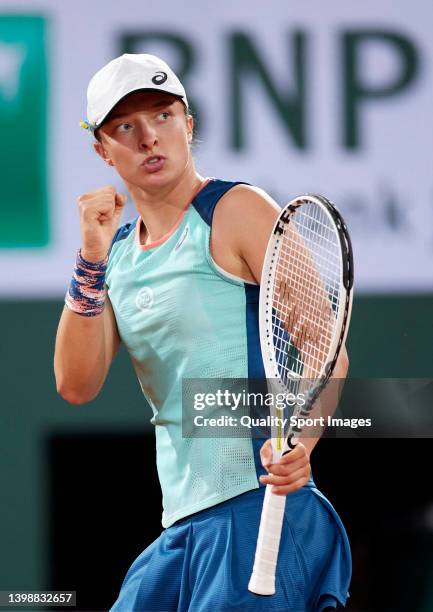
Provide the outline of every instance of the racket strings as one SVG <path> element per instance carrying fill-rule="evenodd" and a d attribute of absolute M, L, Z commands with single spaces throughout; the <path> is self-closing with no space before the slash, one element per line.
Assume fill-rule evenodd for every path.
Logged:
<path fill-rule="evenodd" d="M 282 323 L 280 319 L 276 315 L 273 320 L 273 324 L 276 331 L 274 331 L 274 335 L 279 341 L 279 348 L 286 352 L 290 351 L 290 345 L 293 345 L 293 342 L 291 342 L 290 338 L 287 338 L 287 328 L 286 324 Z M 310 348 L 312 356 L 315 358 L 319 358 L 324 353 L 326 353 L 329 348 L 329 343 L 324 342 L 321 338 L 313 343 L 312 342 Z M 301 358 L 297 358 L 300 364 L 304 363 Z M 306 342 L 310 342 L 307 339 Z"/>
<path fill-rule="evenodd" d="M 299 286 L 309 282 L 316 284 L 317 280 L 317 272 L 321 274 L 323 284 L 327 288 L 329 297 L 334 299 L 334 301 L 338 301 L 339 284 L 339 275 L 341 267 L 341 262 L 338 251 L 338 243 L 335 241 L 330 243 L 326 251 L 322 250 L 316 243 L 314 251 L 308 243 L 313 242 L 314 235 L 303 237 L 305 245 L 313 255 L 314 260 L 311 266 L 306 268 L 305 263 L 305 258 L 299 258 L 298 254 L 299 248 L 299 241 L 294 240 L 289 233 L 284 236 L 285 244 L 285 248 L 281 253 L 277 264 L 277 268 L 283 277 L 290 275 L 294 284 L 297 279 Z"/>
<path fill-rule="evenodd" d="M 293 276 L 290 287 L 286 281 L 280 281 L 278 289 L 281 308 L 285 315 L 289 315 L 290 311 L 297 302 L 301 293 L 307 291 L 310 295 L 309 308 L 303 311 L 303 319 L 313 326 L 321 324 L 322 319 L 326 314 L 328 307 L 334 312 L 338 305 L 338 288 L 327 286 L 328 291 L 327 296 L 319 295 L 315 290 L 313 282 L 309 280 L 306 287 L 302 287 L 302 278 L 300 273 L 296 269 L 297 262 L 293 260 L 293 265 L 283 267 L 280 265 L 276 266 L 279 278 L 287 278 L 288 273 Z"/>
<path fill-rule="evenodd" d="M 319 223 L 312 224 L 312 220 L 307 211 L 303 211 L 302 208 L 297 211 L 294 221 L 298 234 L 302 237 L 306 247 L 313 258 L 313 262 L 314 266 L 313 270 L 308 271 L 303 270 L 302 275 L 309 272 L 316 276 L 318 271 L 322 276 L 322 280 L 326 283 L 326 279 L 331 286 L 334 282 L 338 288 L 339 284 L 339 275 L 341 264 L 338 237 L 329 225 L 325 225 L 323 221 Z M 286 236 L 292 242 L 286 253 L 296 255 L 293 251 L 293 247 L 299 248 L 299 243 L 293 244 L 289 227 Z M 314 215 L 321 215 L 324 220 L 328 220 L 324 216 L 324 212 L 316 207 L 314 207 Z M 312 207 L 308 206 L 311 212 Z"/>
<path fill-rule="evenodd" d="M 341 258 L 338 237 L 325 212 L 318 206 L 313 203 L 302 205 L 292 214 L 290 222 L 280 240 L 278 256 L 275 265 L 275 281 L 271 297 L 273 306 L 272 329 L 277 365 L 281 379 L 286 383 L 296 376 L 319 377 L 330 352 L 336 318 L 340 305 Z"/>
<path fill-rule="evenodd" d="M 302 278 L 296 270 L 296 261 L 294 265 L 284 268 L 280 265 L 277 265 L 277 270 L 281 275 L 282 278 L 286 277 L 289 271 L 293 276 L 293 282 L 292 284 L 299 292 L 302 286 Z M 319 296 L 314 296 L 314 286 L 311 286 L 313 295 L 311 301 L 312 313 L 305 312 L 304 315 L 305 319 L 311 322 L 311 323 L 318 322 L 317 318 L 315 319 L 310 318 L 318 314 L 316 309 L 323 305 L 323 300 L 320 301 L 316 298 Z M 338 294 L 336 294 L 339 288 L 331 287 L 333 288 L 328 287 L 328 298 L 333 309 L 333 311 L 338 304 Z M 280 281 L 279 288 L 280 293 L 283 286 L 285 290 L 287 290 L 287 286 L 285 281 Z M 283 309 L 286 305 L 280 299 Z M 289 292 L 285 291 L 288 299 L 289 299 Z"/>

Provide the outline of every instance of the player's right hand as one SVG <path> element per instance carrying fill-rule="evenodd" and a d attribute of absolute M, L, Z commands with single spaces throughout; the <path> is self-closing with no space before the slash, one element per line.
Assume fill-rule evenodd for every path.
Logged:
<path fill-rule="evenodd" d="M 127 196 L 116 192 L 115 186 L 107 186 L 97 190 L 81 195 L 77 201 L 80 213 L 80 228 L 82 241 L 81 252 L 82 257 L 87 260 L 93 262 L 99 261 L 104 259 L 109 251 L 114 234 L 119 224 L 120 217 L 127 200 Z"/>

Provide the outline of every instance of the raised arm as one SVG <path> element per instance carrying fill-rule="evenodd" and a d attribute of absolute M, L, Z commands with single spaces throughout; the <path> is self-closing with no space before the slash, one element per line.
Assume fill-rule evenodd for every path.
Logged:
<path fill-rule="evenodd" d="M 117 193 L 114 187 L 106 187 L 82 196 L 78 200 L 82 241 L 81 256 L 77 261 L 74 284 L 68 292 L 68 299 L 60 320 L 56 340 L 54 367 L 57 389 L 59 393 L 64 399 L 73 404 L 81 404 L 93 400 L 102 387 L 112 361 L 120 344 L 120 340 L 113 311 L 104 286 L 104 272 L 108 252 L 126 200 L 125 196 Z M 97 290 L 89 284 L 87 273 L 92 267 L 97 269 L 97 283 L 101 288 Z"/>

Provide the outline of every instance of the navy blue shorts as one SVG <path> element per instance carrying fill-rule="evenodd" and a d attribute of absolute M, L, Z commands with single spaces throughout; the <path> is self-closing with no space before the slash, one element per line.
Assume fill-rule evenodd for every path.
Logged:
<path fill-rule="evenodd" d="M 159 538 L 143 551 L 130 567 L 111 612 L 244 612 L 253 611 L 316 612 L 346 604 L 351 573 L 351 555 L 347 536 L 340 519 L 330 503 L 311 483 L 287 497 L 276 579 L 276 593 L 271 596 L 260 596 L 249 592 L 247 587 L 252 569 L 265 487 L 253 490 L 181 520 L 162 532 Z"/>

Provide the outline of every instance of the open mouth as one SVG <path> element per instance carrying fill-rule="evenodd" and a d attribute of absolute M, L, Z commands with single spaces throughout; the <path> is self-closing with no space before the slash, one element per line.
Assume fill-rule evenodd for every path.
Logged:
<path fill-rule="evenodd" d="M 144 161 L 142 165 L 148 172 L 156 172 L 160 170 L 161 170 L 165 163 L 165 158 L 161 156 L 151 156 Z"/>

